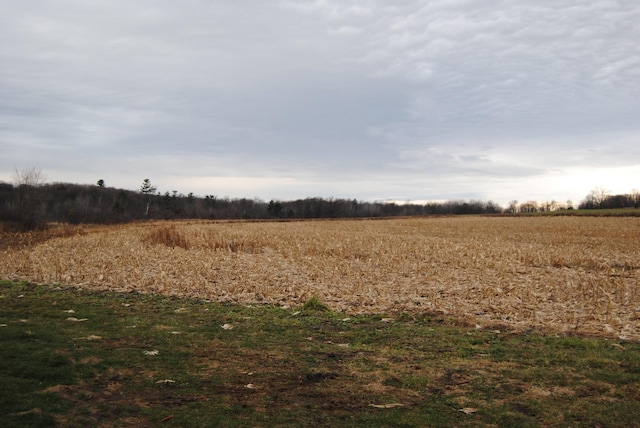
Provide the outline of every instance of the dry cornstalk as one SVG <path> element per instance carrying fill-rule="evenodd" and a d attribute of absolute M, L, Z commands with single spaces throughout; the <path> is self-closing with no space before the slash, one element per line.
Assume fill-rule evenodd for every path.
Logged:
<path fill-rule="evenodd" d="M 614 335 L 640 341 L 640 295 L 637 288 L 640 275 L 640 218 L 585 218 L 565 217 L 513 218 L 458 217 L 361 221 L 259 222 L 163 222 L 79 229 L 76 235 L 69 228 L 63 235 L 20 250 L 9 249 L 0 254 L 0 277 L 44 283 L 60 283 L 89 288 L 156 293 L 223 301 L 297 305 L 316 295 L 334 309 L 351 313 L 404 311 L 440 314 L 485 326 L 502 325 L 572 333 Z"/>

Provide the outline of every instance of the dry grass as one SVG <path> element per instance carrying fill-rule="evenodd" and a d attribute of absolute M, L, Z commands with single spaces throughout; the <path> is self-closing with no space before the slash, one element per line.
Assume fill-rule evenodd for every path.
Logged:
<path fill-rule="evenodd" d="M 190 246 L 189 243 L 182 232 L 177 231 L 175 225 L 171 225 L 169 226 L 163 226 L 152 230 L 144 237 L 143 242 L 153 245 L 164 245 L 172 248 L 179 247 L 188 250 Z"/>
<path fill-rule="evenodd" d="M 97 289 L 148 292 L 232 302 L 298 305 L 315 296 L 332 308 L 350 313 L 379 312 L 430 312 L 489 329 L 503 324 L 515 328 L 534 328 L 556 333 L 616 336 L 631 340 L 640 340 L 640 218 L 586 218 L 564 217 L 516 218 L 458 217 L 448 218 L 273 223 L 165 222 L 83 229 L 81 234 L 54 238 L 27 248 L 0 252 L 0 277 L 46 283 L 62 283 Z"/>

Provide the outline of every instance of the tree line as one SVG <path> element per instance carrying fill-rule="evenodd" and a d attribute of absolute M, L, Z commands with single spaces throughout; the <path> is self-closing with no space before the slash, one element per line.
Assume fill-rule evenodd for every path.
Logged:
<path fill-rule="evenodd" d="M 149 219 L 308 219 L 331 218 L 367 218 L 405 216 L 489 214 L 544 211 L 567 207 L 554 201 L 540 204 L 532 201 L 520 204 L 513 200 L 506 209 L 490 201 L 471 200 L 467 201 L 457 200 L 419 204 L 411 203 L 401 204 L 394 202 L 369 202 L 347 199 L 312 197 L 289 201 L 272 200 L 268 202 L 258 199 L 219 197 L 213 194 L 202 197 L 191 194 L 185 195 L 176 191 L 160 193 L 148 178 L 143 181 L 138 191 L 119 189 L 106 186 L 104 180 L 100 180 L 94 185 L 63 183 L 46 183 L 42 174 L 35 169 L 16 173 L 15 184 L 0 182 L 0 220 L 13 223 L 27 229 L 37 228 L 51 222 L 78 224 L 83 223 L 118 223 Z M 605 208 L 640 207 L 640 193 L 636 191 L 629 195 L 610 195 L 600 189 L 596 189 L 580 204 L 580 208 Z"/>
<path fill-rule="evenodd" d="M 625 194 L 611 195 L 609 191 L 601 187 L 595 187 L 581 203 L 579 206 L 580 209 L 605 209 L 628 208 L 640 208 L 640 190 L 634 189 L 630 194 Z"/>
<path fill-rule="evenodd" d="M 16 223 L 27 229 L 35 228 L 50 222 L 60 222 L 73 224 L 88 223 L 118 223 L 149 219 L 309 219 L 332 218 L 365 218 L 405 216 L 480 214 L 494 214 L 502 212 L 502 208 L 493 202 L 477 201 L 449 201 L 440 203 L 412 204 L 401 204 L 393 202 L 369 202 L 348 199 L 312 197 L 288 201 L 272 200 L 268 202 L 258 199 L 219 197 L 212 194 L 201 197 L 190 193 L 186 196 L 176 191 L 160 193 L 148 178 L 144 180 L 138 191 L 119 189 L 106 186 L 104 180 L 100 180 L 94 185 L 63 183 L 45 183 L 42 175 L 36 170 L 19 173 L 15 184 L 0 182 L 0 220 Z"/>

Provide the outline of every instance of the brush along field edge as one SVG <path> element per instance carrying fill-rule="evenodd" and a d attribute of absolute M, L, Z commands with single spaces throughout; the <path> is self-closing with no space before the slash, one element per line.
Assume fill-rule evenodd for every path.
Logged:
<path fill-rule="evenodd" d="M 78 234 L 51 239 L 34 246 L 0 253 L 0 277 L 43 283 L 60 283 L 91 289 L 164 294 L 226 302 L 298 305 L 315 296 L 333 309 L 350 313 L 384 313 L 401 312 L 438 314 L 483 328 L 506 325 L 512 328 L 533 328 L 556 333 L 602 335 L 640 341 L 640 218 L 512 217 L 458 217 L 384 220 L 282 222 L 160 222 L 78 229 Z"/>

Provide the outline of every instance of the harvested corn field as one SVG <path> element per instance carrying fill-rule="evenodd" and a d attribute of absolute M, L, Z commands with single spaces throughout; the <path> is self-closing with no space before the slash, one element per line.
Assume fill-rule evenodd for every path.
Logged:
<path fill-rule="evenodd" d="M 298 305 L 315 296 L 334 309 L 350 313 L 427 313 L 485 328 L 539 329 L 548 333 L 602 335 L 640 341 L 640 218 L 512 217 L 455 217 L 411 219 L 285 222 L 164 222 L 98 227 L 67 228 L 66 233 L 35 244 L 1 250 L 0 278 L 66 284 L 92 289 L 165 294 L 227 302 Z"/>

